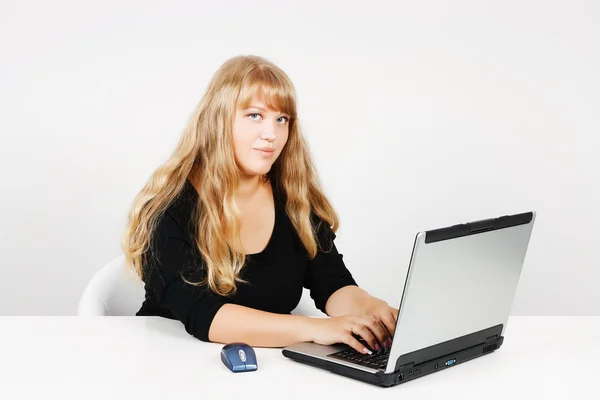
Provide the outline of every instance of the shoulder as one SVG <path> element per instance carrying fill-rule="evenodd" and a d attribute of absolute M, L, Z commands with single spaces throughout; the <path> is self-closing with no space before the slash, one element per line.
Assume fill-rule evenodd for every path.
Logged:
<path fill-rule="evenodd" d="M 195 243 L 194 216 L 197 200 L 197 193 L 190 183 L 186 181 L 186 185 L 172 201 L 158 218 L 155 225 L 152 229 L 149 246 L 144 256 L 144 260 L 146 277 L 151 276 L 164 278 L 171 275 L 175 277 L 180 272 L 185 272 L 193 266 L 201 264 L 201 257 Z M 155 270 L 158 274 L 150 273 Z"/>
<path fill-rule="evenodd" d="M 311 207 L 311 211 L 309 215 L 310 222 L 314 236 L 318 240 L 318 244 L 321 250 L 327 251 L 332 248 L 332 245 L 336 235 L 327 221 L 321 218 Z M 283 214 L 284 213 L 290 224 L 299 242 L 300 240 L 298 234 L 293 225 L 286 209 L 287 201 L 287 197 L 284 190 L 273 181 L 272 186 L 276 208 L 279 208 Z"/>
<path fill-rule="evenodd" d="M 315 213 L 311 212 L 310 216 L 312 225 L 321 250 L 327 252 L 331 250 L 333 243 L 336 238 L 336 234 L 331 227 L 328 222 L 321 218 Z"/>
<path fill-rule="evenodd" d="M 182 189 L 167 207 L 157 226 L 157 229 L 171 231 L 178 230 L 186 235 L 194 235 L 196 219 L 195 217 L 198 200 L 198 194 L 190 181 L 186 179 L 186 181 Z"/>

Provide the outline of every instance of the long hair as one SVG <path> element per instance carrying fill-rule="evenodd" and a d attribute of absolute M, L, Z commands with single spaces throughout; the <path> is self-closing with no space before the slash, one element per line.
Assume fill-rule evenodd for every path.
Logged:
<path fill-rule="evenodd" d="M 135 199 L 129 214 L 122 246 L 126 260 L 140 278 L 144 279 L 144 256 L 152 242 L 154 231 L 163 213 L 182 190 L 187 179 L 197 183 L 199 197 L 194 217 L 197 246 L 203 258 L 206 275 L 202 282 L 188 282 L 197 285 L 207 284 L 214 293 L 225 296 L 236 292 L 238 282 L 245 282 L 239 277 L 246 258 L 240 239 L 240 214 L 234 198 L 242 174 L 234 159 L 232 130 L 236 107 L 247 108 L 255 95 L 262 95 L 267 106 L 290 115 L 288 141 L 266 177 L 285 200 L 285 210 L 310 258 L 317 254 L 319 243 L 313 217 L 318 217 L 336 233 L 339 223 L 338 216 L 323 192 L 307 145 L 298 122 L 295 89 L 289 77 L 273 63 L 261 57 L 249 55 L 233 57 L 222 64 L 209 83 L 203 97 L 191 116 L 173 153 L 151 176 Z"/>

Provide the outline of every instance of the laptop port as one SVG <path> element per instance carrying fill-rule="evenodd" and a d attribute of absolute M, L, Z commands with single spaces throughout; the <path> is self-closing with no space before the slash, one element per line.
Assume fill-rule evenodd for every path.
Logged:
<path fill-rule="evenodd" d="M 421 372 L 420 371 L 419 367 L 418 369 L 417 367 L 414 372 L 417 373 Z"/>
<path fill-rule="evenodd" d="M 434 366 L 434 370 L 435 368 L 437 371 L 438 367 L 438 364 L 435 364 Z"/>
<path fill-rule="evenodd" d="M 456 359 L 452 359 L 447 361 L 446 361 L 445 365 L 448 366 L 450 366 L 456 363 Z"/>
<path fill-rule="evenodd" d="M 408 374 L 408 375 L 412 375 L 413 374 L 413 370 L 410 370 Z"/>

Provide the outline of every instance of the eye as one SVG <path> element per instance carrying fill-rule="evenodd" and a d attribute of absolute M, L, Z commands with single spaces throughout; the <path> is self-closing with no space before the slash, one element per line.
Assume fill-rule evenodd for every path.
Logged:
<path fill-rule="evenodd" d="M 263 116 L 259 113 L 251 113 L 247 115 L 253 120 L 257 120 L 259 119 L 255 119 L 253 116 Z M 290 119 L 286 116 L 282 116 L 278 118 L 278 120 L 283 119 L 281 118 L 285 119 L 285 123 L 288 123 Z"/>
<path fill-rule="evenodd" d="M 259 115 L 261 114 L 256 113 L 252 113 L 247 115 L 251 117 L 251 119 L 255 119 L 253 118 L 252 117 L 252 116 Z"/>

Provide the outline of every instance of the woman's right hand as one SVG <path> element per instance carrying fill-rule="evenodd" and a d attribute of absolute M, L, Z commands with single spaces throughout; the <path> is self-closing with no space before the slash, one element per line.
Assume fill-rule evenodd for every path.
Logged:
<path fill-rule="evenodd" d="M 389 333 L 383 324 L 378 320 L 369 316 L 362 316 L 346 315 L 339 317 L 315 318 L 310 318 L 309 334 L 312 341 L 319 344 L 326 345 L 330 345 L 340 343 L 345 343 L 360 353 L 365 354 L 369 354 L 372 352 L 353 336 L 355 335 L 362 337 L 367 343 L 370 348 L 377 351 L 383 348 L 389 348 L 391 345 L 391 339 Z"/>

